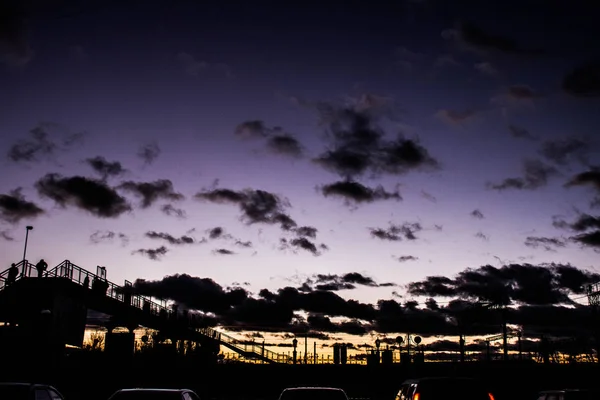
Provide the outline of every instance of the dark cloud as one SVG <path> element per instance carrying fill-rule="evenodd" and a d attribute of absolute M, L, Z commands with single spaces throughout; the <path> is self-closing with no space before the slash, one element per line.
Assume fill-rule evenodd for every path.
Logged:
<path fill-rule="evenodd" d="M 474 235 L 475 237 L 480 239 L 484 241 L 489 241 L 489 236 L 484 233 L 480 231 L 481 232 L 478 232 Z"/>
<path fill-rule="evenodd" d="M 593 216 L 586 214 L 582 214 L 572 223 L 566 226 L 573 231 L 579 233 L 576 235 L 571 237 L 570 240 L 581 245 L 596 249 L 600 249 L 600 217 Z"/>
<path fill-rule="evenodd" d="M 319 250 L 326 250 L 329 248 L 325 245 L 321 244 L 318 248 L 316 244 L 305 237 L 298 237 L 290 239 L 282 238 L 280 240 L 280 250 L 294 249 L 298 249 L 310 252 L 315 256 L 319 256 L 323 253 Z"/>
<path fill-rule="evenodd" d="M 479 209 L 475 209 L 469 214 L 473 217 L 477 219 L 481 219 L 485 218 L 483 214 Z"/>
<path fill-rule="evenodd" d="M 27 201 L 21 193 L 22 188 L 17 188 L 6 194 L 0 194 L 0 219 L 12 224 L 16 224 L 22 220 L 35 218 L 45 213 L 45 211 L 33 202 Z"/>
<path fill-rule="evenodd" d="M 325 197 L 332 196 L 341 197 L 347 205 L 362 203 L 369 203 L 382 200 L 394 200 L 398 201 L 402 200 L 402 197 L 398 191 L 393 192 L 389 192 L 381 186 L 378 186 L 374 188 L 368 187 L 355 181 L 340 181 L 325 185 L 319 189 Z"/>
<path fill-rule="evenodd" d="M 392 224 L 386 229 L 382 228 L 369 228 L 371 235 L 376 238 L 383 240 L 394 241 L 401 241 L 403 238 L 407 240 L 416 240 L 417 238 L 415 234 L 419 232 L 423 229 L 420 223 L 416 222 L 412 223 L 410 222 L 406 222 L 400 225 Z"/>
<path fill-rule="evenodd" d="M 90 235 L 90 241 L 95 244 L 98 244 L 104 242 L 111 242 L 115 239 L 118 238 L 123 246 L 127 245 L 129 242 L 128 236 L 122 233 L 118 233 L 113 231 L 96 231 Z"/>
<path fill-rule="evenodd" d="M 471 335 L 498 334 L 501 321 L 500 311 L 489 309 L 475 302 L 457 298 L 442 306 L 430 297 L 422 308 L 416 301 L 398 302 L 394 300 L 381 300 L 374 305 L 344 299 L 332 291 L 315 288 L 317 280 L 327 288 L 338 290 L 348 289 L 350 285 L 382 286 L 361 274 L 352 273 L 344 275 L 318 275 L 305 282 L 309 289 L 285 287 L 274 292 L 266 289 L 260 290 L 257 296 L 252 296 L 245 289 L 238 287 L 224 288 L 210 279 L 180 275 L 168 276 L 158 281 L 135 280 L 134 287 L 136 293 L 175 301 L 210 318 L 211 324 L 220 324 L 232 330 L 284 332 L 282 338 L 291 340 L 294 334 L 306 333 L 310 337 L 325 337 L 329 333 L 347 333 L 355 335 L 363 335 L 370 332 L 381 334 L 405 332 L 408 326 L 411 332 L 423 336 L 439 336 L 456 335 L 460 332 Z M 562 333 L 581 331 L 587 318 L 584 307 L 552 305 L 544 303 L 536 305 L 525 304 L 507 309 L 507 323 L 520 325 L 525 332 L 546 333 L 556 331 L 557 320 L 572 325 L 567 329 L 561 328 Z M 427 279 L 429 292 L 435 287 L 436 294 L 451 297 L 459 295 L 459 289 L 477 293 L 494 292 L 496 286 L 488 282 L 489 270 L 482 278 L 471 277 L 457 285 L 456 279 L 433 277 Z M 564 290 L 579 291 L 581 286 L 591 278 L 577 268 L 552 264 L 546 267 L 552 270 L 553 282 Z M 544 286 L 545 281 L 534 273 L 515 273 L 507 266 L 512 273 L 504 271 L 504 275 L 517 276 L 528 289 L 538 281 Z M 549 296 L 543 288 L 539 294 L 535 289 L 527 295 L 525 287 L 515 287 L 510 285 L 511 295 L 546 299 L 556 297 L 553 293 Z M 300 316 L 300 312 L 308 314 L 307 318 Z M 491 274 L 495 280 L 498 274 Z"/>
<path fill-rule="evenodd" d="M 143 160 L 146 165 L 152 164 L 159 156 L 161 154 L 161 150 L 157 143 L 149 143 L 142 146 L 138 149 L 137 156 Z"/>
<path fill-rule="evenodd" d="M 439 168 L 438 162 L 429 155 L 428 151 L 415 140 L 399 137 L 393 141 L 384 140 L 385 135 L 377 120 L 379 115 L 375 114 L 371 108 L 361 109 L 357 107 L 341 107 L 326 103 L 318 103 L 316 107 L 321 121 L 327 128 L 327 132 L 331 143 L 326 151 L 316 158 L 314 162 L 326 169 L 336 173 L 348 180 L 355 178 L 367 172 L 374 174 L 403 174 L 412 170 L 425 169 L 433 170 Z"/>
<path fill-rule="evenodd" d="M 108 162 L 104 157 L 100 156 L 95 157 L 86 159 L 85 161 L 94 171 L 100 175 L 102 179 L 106 179 L 110 177 L 118 176 L 122 174 L 126 171 L 122 166 L 120 162 L 116 161 Z"/>
<path fill-rule="evenodd" d="M 176 201 L 184 199 L 184 196 L 180 193 L 175 192 L 171 180 L 165 179 L 161 179 L 151 182 L 140 182 L 126 181 L 120 184 L 117 188 L 133 194 L 142 199 L 141 204 L 141 208 L 147 208 L 159 200 L 167 200 Z"/>
<path fill-rule="evenodd" d="M 2 231 L 0 231 L 0 239 L 1 239 L 5 241 L 13 241 L 15 240 L 14 237 L 12 237 L 8 231 L 4 230 Z"/>
<path fill-rule="evenodd" d="M 101 181 L 79 176 L 65 177 L 55 173 L 49 173 L 36 182 L 35 186 L 40 196 L 48 198 L 52 200 L 61 207 L 72 206 L 88 212 L 98 217 L 107 218 L 115 218 L 131 210 L 131 207 L 125 198 L 121 197 L 116 191 L 105 183 Z"/>
<path fill-rule="evenodd" d="M 224 228 L 220 227 L 214 227 L 216 228 L 209 229 L 208 233 L 210 239 L 216 239 L 222 237 L 224 234 Z"/>
<path fill-rule="evenodd" d="M 521 190 L 534 190 L 547 185 L 549 178 L 558 174 L 558 172 L 554 167 L 549 166 L 538 160 L 524 160 L 523 167 L 524 176 L 516 178 L 507 178 L 500 183 L 495 184 L 491 183 L 487 183 L 487 187 L 496 190 L 514 189 Z"/>
<path fill-rule="evenodd" d="M 449 125 L 456 126 L 464 124 L 472 120 L 477 116 L 477 112 L 474 110 L 462 110 L 460 111 L 448 109 L 441 109 L 434 115 L 439 119 Z"/>
<path fill-rule="evenodd" d="M 402 263 L 404 262 L 413 261 L 417 261 L 418 259 L 419 258 L 411 255 L 402 255 L 404 256 L 393 257 L 398 261 Z"/>
<path fill-rule="evenodd" d="M 544 264 L 540 265 L 522 264 L 510 264 L 498 268 L 488 265 L 473 269 L 467 269 L 461 272 L 453 279 L 439 276 L 429 277 L 422 281 L 409 283 L 407 287 L 409 293 L 413 295 L 426 296 L 434 296 L 457 297 L 504 304 L 517 303 L 527 305 L 574 304 L 568 295 L 584 293 L 584 285 L 600 280 L 600 275 L 586 271 L 578 269 L 568 264 Z"/>
<path fill-rule="evenodd" d="M 241 219 L 248 224 L 259 224 L 279 225 L 283 230 L 288 231 L 296 227 L 297 223 L 284 211 L 289 205 L 287 199 L 282 198 L 275 194 L 262 190 L 246 189 L 242 191 L 235 191 L 228 189 L 214 189 L 200 191 L 194 195 L 195 200 L 208 201 L 216 203 L 228 203 L 237 205 L 242 213 Z"/>
<path fill-rule="evenodd" d="M 329 274 L 318 274 L 314 275 L 303 282 L 298 290 L 305 292 L 310 292 L 314 290 L 334 291 L 354 289 L 358 286 L 379 287 L 390 287 L 396 285 L 392 283 L 387 283 L 379 284 L 372 278 L 357 272 L 352 272 L 341 275 Z"/>
<path fill-rule="evenodd" d="M 538 137 L 525 128 L 510 124 L 508 127 L 509 130 L 511 135 L 515 138 L 527 139 L 530 140 L 535 141 L 539 140 L 539 137 Z"/>
<path fill-rule="evenodd" d="M 433 195 L 427 192 L 422 190 L 421 192 L 421 196 L 425 199 L 432 202 L 433 203 L 437 203 L 437 198 Z"/>
<path fill-rule="evenodd" d="M 217 249 L 213 250 L 213 254 L 222 255 L 232 255 L 236 254 L 236 253 L 230 250 L 222 248 Z"/>
<path fill-rule="evenodd" d="M 157 261 L 167 254 L 169 250 L 164 246 L 159 246 L 161 247 L 150 249 L 139 249 L 132 252 L 132 254 L 140 254 L 145 256 L 152 260 Z"/>
<path fill-rule="evenodd" d="M 310 226 L 302 226 L 295 229 L 295 233 L 299 236 L 301 237 L 316 238 L 317 232 L 318 232 L 317 228 Z"/>
<path fill-rule="evenodd" d="M 576 175 L 567 183 L 566 187 L 573 186 L 586 185 L 590 185 L 600 193 L 600 169 L 596 168 L 591 169 L 591 170 L 580 173 Z"/>
<path fill-rule="evenodd" d="M 469 50 L 481 53 L 497 52 L 515 55 L 529 55 L 540 54 L 540 51 L 528 49 L 521 46 L 515 39 L 488 32 L 479 26 L 471 22 L 465 22 L 458 24 L 457 29 L 449 29 L 442 32 L 443 39 L 454 41 L 458 46 L 464 50 Z"/>
<path fill-rule="evenodd" d="M 600 61 L 589 61 L 575 68 L 565 75 L 562 83 L 562 87 L 565 92 L 576 97 L 600 97 Z"/>
<path fill-rule="evenodd" d="M 295 157 L 297 158 L 302 156 L 303 152 L 303 148 L 297 139 L 289 134 L 282 134 L 269 137 L 267 141 L 267 148 L 270 152 L 287 156 Z"/>
<path fill-rule="evenodd" d="M 178 218 L 185 219 L 186 217 L 186 213 L 184 209 L 174 207 L 172 204 L 165 204 L 161 206 L 161 211 L 165 214 L 169 216 L 174 216 Z"/>
<path fill-rule="evenodd" d="M 300 142 L 292 135 L 283 131 L 281 127 L 269 127 L 261 120 L 249 120 L 238 125 L 235 130 L 235 135 L 244 139 L 266 139 L 265 147 L 270 153 L 297 158 L 302 157 L 304 149 Z"/>
<path fill-rule="evenodd" d="M 180 245 L 193 244 L 198 243 L 192 237 L 185 235 L 179 237 L 175 237 L 168 233 L 152 231 L 145 232 L 146 237 L 153 239 L 165 240 L 172 245 Z"/>
<path fill-rule="evenodd" d="M 238 125 L 235 129 L 235 135 L 241 138 L 264 138 L 268 136 L 272 133 L 273 129 L 266 126 L 262 120 L 250 120 L 242 123 Z"/>
<path fill-rule="evenodd" d="M 59 151 L 67 151 L 79 143 L 82 139 L 84 133 L 78 133 L 74 134 L 67 132 L 64 128 L 57 124 L 53 123 L 41 123 L 29 131 L 30 138 L 20 140 L 13 144 L 9 149 L 7 155 L 10 160 L 14 162 L 38 162 L 44 159 L 50 159 Z M 63 137 L 62 143 L 51 139 L 50 131 L 58 131 Z"/>
<path fill-rule="evenodd" d="M 538 237 L 528 236 L 524 242 L 525 246 L 533 248 L 537 248 L 541 247 L 547 251 L 555 251 L 556 248 L 562 248 L 566 246 L 565 240 L 561 238 L 556 238 Z"/>
<path fill-rule="evenodd" d="M 545 158 L 559 165 L 564 166 L 575 160 L 578 161 L 584 165 L 588 165 L 588 156 L 592 149 L 591 143 L 588 140 L 571 137 L 566 139 L 554 140 L 550 140 L 543 143 L 540 152 Z"/>

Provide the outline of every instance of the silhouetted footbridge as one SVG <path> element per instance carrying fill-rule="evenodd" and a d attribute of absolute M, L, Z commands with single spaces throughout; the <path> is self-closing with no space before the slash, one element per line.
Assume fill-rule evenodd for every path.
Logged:
<path fill-rule="evenodd" d="M 193 343 L 216 355 L 221 344 L 249 360 L 256 360 L 269 363 L 287 363 L 292 362 L 287 355 L 275 353 L 258 344 L 247 344 L 207 326 L 200 315 L 168 308 L 147 297 L 134 293 L 132 282 L 125 281 L 125 286 L 119 286 L 107 280 L 104 268 L 99 266 L 96 274 L 82 268 L 66 260 L 55 267 L 43 273 L 41 277 L 33 264 L 24 259 L 15 265 L 18 270 L 10 273 L 10 268 L 0 274 L 0 320 L 5 322 L 4 328 L 17 327 L 21 338 L 25 331 L 31 332 L 31 338 L 40 332 L 41 327 L 52 336 L 53 344 L 81 346 L 87 321 L 87 310 L 91 309 L 111 316 L 106 325 L 109 336 L 117 326 L 129 329 L 129 348 L 133 351 L 133 330 L 141 326 L 158 331 L 161 337 L 170 339 L 172 343 L 184 346 L 184 342 Z M 106 344 L 107 350 L 111 343 L 107 336 Z"/>

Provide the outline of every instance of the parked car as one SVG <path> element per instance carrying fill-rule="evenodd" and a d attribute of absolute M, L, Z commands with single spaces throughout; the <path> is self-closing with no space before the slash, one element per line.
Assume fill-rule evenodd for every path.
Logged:
<path fill-rule="evenodd" d="M 349 400 L 344 390 L 339 388 L 325 387 L 296 387 L 294 388 L 287 388 L 283 390 L 279 397 L 279 400 Z"/>
<path fill-rule="evenodd" d="M 395 400 L 446 400 L 450 399 L 473 400 L 495 400 L 493 394 L 487 390 L 484 384 L 479 380 L 468 378 L 440 377 L 431 377 L 429 378 L 411 379 L 403 382 L 396 396 Z"/>
<path fill-rule="evenodd" d="M 52 386 L 41 384 L 5 382 L 7 383 L 0 383 L 0 399 L 15 400 L 64 400 L 64 398 L 58 390 Z"/>
<path fill-rule="evenodd" d="M 565 389 L 561 390 L 551 390 L 543 391 L 538 394 L 538 400 L 590 400 L 599 398 L 598 393 L 599 392 L 580 389 Z"/>
<path fill-rule="evenodd" d="M 199 396 L 194 391 L 187 389 L 170 389 L 148 388 L 132 388 L 130 389 L 123 389 L 119 390 L 112 395 L 108 400 L 199 400 Z"/>

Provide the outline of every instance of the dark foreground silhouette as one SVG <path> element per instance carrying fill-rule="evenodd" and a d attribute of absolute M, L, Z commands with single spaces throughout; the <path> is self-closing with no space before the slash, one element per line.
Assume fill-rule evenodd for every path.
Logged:
<path fill-rule="evenodd" d="M 118 389 L 137 387 L 188 388 L 193 390 L 204 399 L 276 399 L 283 388 L 298 386 L 322 386 L 339 387 L 345 390 L 350 398 L 393 399 L 404 379 L 428 376 L 453 376 L 478 377 L 485 381 L 494 393 L 496 400 L 523 399 L 535 399 L 538 391 L 565 388 L 593 388 L 597 386 L 596 378 L 600 370 L 597 364 L 550 365 L 514 363 L 427 363 L 415 365 L 368 366 L 352 365 L 211 364 L 174 356 L 122 359 L 110 357 L 104 354 L 82 353 L 57 363 L 42 360 L 23 359 L 10 363 L 2 363 L 0 367 L 1 381 L 32 381 L 54 385 L 68 400 L 85 399 L 106 399 Z"/>

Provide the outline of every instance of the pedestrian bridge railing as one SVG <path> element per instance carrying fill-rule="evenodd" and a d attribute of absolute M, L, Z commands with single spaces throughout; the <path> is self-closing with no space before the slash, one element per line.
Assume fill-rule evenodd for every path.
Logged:
<path fill-rule="evenodd" d="M 185 311 L 181 313 L 157 303 L 146 296 L 136 294 L 133 286 L 128 281 L 124 286 L 120 286 L 69 261 L 65 260 L 43 274 L 43 278 L 65 278 L 89 289 L 100 296 L 106 296 L 141 310 L 145 313 L 184 325 L 208 338 L 215 340 L 247 357 L 269 362 L 286 363 L 291 362 L 291 358 L 284 354 L 279 354 L 264 348 L 261 343 L 249 343 L 237 339 L 205 325 L 201 315 Z M 12 283 L 24 278 L 39 278 L 35 265 L 23 260 L 15 264 L 19 272 L 12 282 L 9 278 L 10 268 L 0 273 L 0 292 Z"/>

